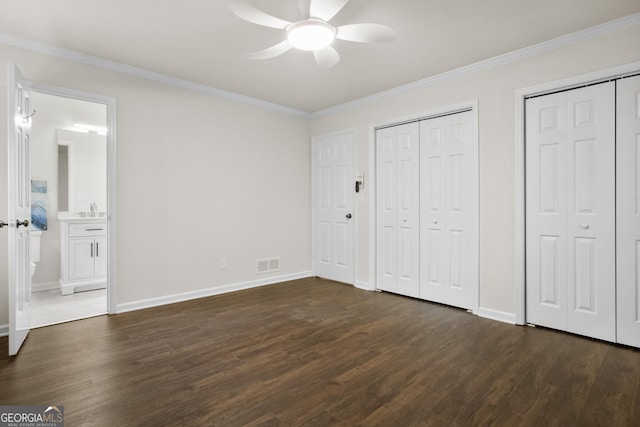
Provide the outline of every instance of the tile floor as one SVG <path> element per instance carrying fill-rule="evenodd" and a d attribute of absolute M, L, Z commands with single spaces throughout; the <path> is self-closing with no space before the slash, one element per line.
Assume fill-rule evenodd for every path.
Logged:
<path fill-rule="evenodd" d="M 78 292 L 67 296 L 62 296 L 56 288 L 51 290 L 33 292 L 31 300 L 31 327 L 34 328 L 86 318 L 106 314 L 107 312 L 107 298 L 106 289 L 82 292 Z"/>

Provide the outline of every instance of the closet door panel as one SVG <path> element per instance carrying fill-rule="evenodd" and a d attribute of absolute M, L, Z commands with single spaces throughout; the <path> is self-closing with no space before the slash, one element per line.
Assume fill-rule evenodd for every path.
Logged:
<path fill-rule="evenodd" d="M 421 190 L 420 195 L 421 211 L 421 265 L 420 298 L 445 304 L 446 298 L 446 289 L 449 279 L 446 265 L 448 257 L 446 253 L 448 243 L 445 220 L 447 212 L 446 191 L 446 181 L 443 177 L 448 168 L 448 159 L 445 145 L 447 136 L 447 129 L 446 124 L 441 117 L 420 122 L 420 161 L 421 167 L 420 174 Z"/>
<path fill-rule="evenodd" d="M 446 196 L 447 210 L 446 223 L 448 235 L 447 249 L 447 258 L 448 281 L 446 291 L 446 303 L 452 305 L 468 309 L 476 309 L 478 302 L 477 292 L 478 284 L 477 248 L 478 244 L 477 232 L 478 226 L 476 213 L 478 185 L 477 178 L 477 163 L 474 146 L 472 113 L 470 111 L 447 116 L 443 118 L 447 127 L 447 167 L 448 165 Z"/>
<path fill-rule="evenodd" d="M 376 131 L 376 157 L 378 176 L 376 200 L 377 206 L 377 234 L 376 250 L 377 272 L 376 285 L 378 289 L 397 293 L 397 226 L 396 204 L 397 198 L 396 194 L 397 182 L 397 156 L 396 131 L 392 127 Z"/>
<path fill-rule="evenodd" d="M 398 293 L 417 298 L 419 294 L 419 176 L 420 167 L 418 123 L 410 123 L 396 127 L 398 135 L 397 139 L 398 179 L 397 192 L 398 198 L 397 202 L 398 210 L 397 218 L 398 236 L 398 261 L 402 268 L 397 277 L 398 285 Z"/>
<path fill-rule="evenodd" d="M 477 204 L 477 179 L 473 132 L 473 117 L 471 112 L 463 112 L 420 122 L 421 164 L 421 244 L 422 268 L 420 298 L 469 309 L 477 309 L 478 270 L 477 265 L 477 215 L 475 211 Z"/>
<path fill-rule="evenodd" d="M 526 104 L 526 240 L 527 322 L 615 342 L 615 112 L 613 83 L 607 83 L 529 99 Z"/>
<path fill-rule="evenodd" d="M 640 347 L 640 273 L 637 269 L 640 265 L 640 75 L 617 81 L 617 341 L 623 344 Z"/>
<path fill-rule="evenodd" d="M 529 99 L 526 102 L 526 225 L 526 322 L 567 331 L 567 235 L 566 231 L 567 215 L 566 199 L 567 195 L 567 176 L 572 173 L 571 164 L 565 165 L 566 153 L 566 95 L 561 93 Z"/>
<path fill-rule="evenodd" d="M 615 251 L 615 82 L 592 86 L 567 92 L 568 154 L 572 172 L 568 177 L 568 236 L 571 242 L 569 246 L 568 293 L 568 331 L 610 341 L 615 341 L 616 316 L 615 295 L 616 290 Z"/>
<path fill-rule="evenodd" d="M 377 285 L 379 289 L 414 297 L 418 297 L 419 281 L 419 137 L 417 122 L 378 130 L 376 134 L 378 179 L 377 186 Z"/>

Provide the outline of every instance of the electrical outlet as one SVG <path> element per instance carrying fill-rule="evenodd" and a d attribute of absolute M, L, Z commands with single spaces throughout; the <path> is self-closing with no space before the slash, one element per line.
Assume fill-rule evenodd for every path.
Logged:
<path fill-rule="evenodd" d="M 220 260 L 220 269 L 227 269 L 228 265 L 227 257 L 222 257 Z"/>

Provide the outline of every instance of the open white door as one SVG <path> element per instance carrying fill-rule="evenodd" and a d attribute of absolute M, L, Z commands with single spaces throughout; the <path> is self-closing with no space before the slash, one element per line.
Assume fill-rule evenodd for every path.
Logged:
<path fill-rule="evenodd" d="M 354 239 L 353 200 L 354 196 L 353 151 L 353 132 L 314 138 L 312 145 L 313 155 L 312 159 L 313 179 L 312 199 L 313 209 L 313 262 L 314 274 L 320 277 L 351 284 L 355 283 L 354 252 Z"/>
<path fill-rule="evenodd" d="M 30 329 L 30 314 L 29 307 L 31 291 L 30 274 L 30 236 L 29 221 L 31 217 L 30 196 L 30 130 L 32 113 L 29 103 L 30 87 L 15 65 L 10 62 L 8 72 L 8 170 L 8 221 L 9 245 L 8 276 L 9 290 L 8 294 L 9 312 L 9 356 L 17 354 Z"/>

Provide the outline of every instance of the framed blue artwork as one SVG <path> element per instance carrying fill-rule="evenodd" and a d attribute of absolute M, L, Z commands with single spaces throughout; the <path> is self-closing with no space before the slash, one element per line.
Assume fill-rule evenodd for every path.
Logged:
<path fill-rule="evenodd" d="M 47 214 L 48 208 L 47 185 L 47 181 L 41 181 L 31 180 L 31 222 L 33 230 L 47 230 Z"/>

